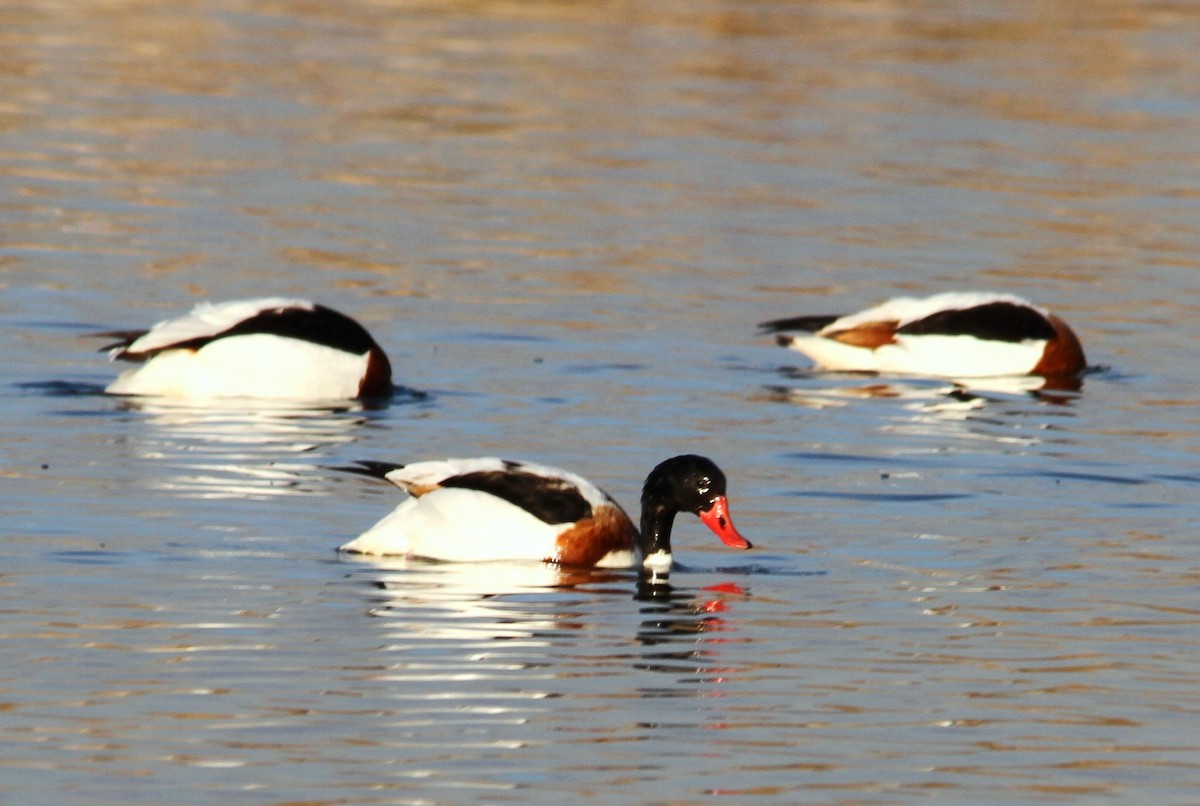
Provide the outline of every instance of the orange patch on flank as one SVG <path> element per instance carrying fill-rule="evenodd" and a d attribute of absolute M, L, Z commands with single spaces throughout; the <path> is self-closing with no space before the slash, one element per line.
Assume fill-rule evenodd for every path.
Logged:
<path fill-rule="evenodd" d="M 411 496 L 416 498 L 433 491 L 442 488 L 439 484 L 407 484 L 402 484 L 404 490 Z"/>
<path fill-rule="evenodd" d="M 558 536 L 556 542 L 557 556 L 547 559 L 564 565 L 577 566 L 593 566 L 610 552 L 626 550 L 631 552 L 636 544 L 638 532 L 624 511 L 614 504 L 605 504 L 594 508 L 592 516 L 581 520 Z"/>
<path fill-rule="evenodd" d="M 1063 320 L 1051 314 L 1048 319 L 1055 331 L 1055 336 L 1047 342 L 1042 357 L 1036 366 L 1031 370 L 1030 374 L 1052 377 L 1057 376 L 1073 376 L 1083 371 L 1087 365 L 1082 346 L 1077 336 Z"/>
<path fill-rule="evenodd" d="M 894 333 L 899 322 L 893 321 L 880 321 L 866 323 L 852 328 L 821 334 L 826 338 L 857 347 L 869 349 L 874 349 L 887 344 L 895 343 Z"/>

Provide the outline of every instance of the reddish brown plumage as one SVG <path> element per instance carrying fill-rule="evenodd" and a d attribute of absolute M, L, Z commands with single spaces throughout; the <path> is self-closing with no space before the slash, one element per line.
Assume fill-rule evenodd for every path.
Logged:
<path fill-rule="evenodd" d="M 392 371 L 389 360 L 384 352 L 376 346 L 369 350 L 366 370 L 360 384 L 358 397 L 373 397 L 386 395 L 391 392 L 391 383 Z"/>
<path fill-rule="evenodd" d="M 638 537 L 637 529 L 623 510 L 615 504 L 604 504 L 594 508 L 591 516 L 578 521 L 570 528 L 557 537 L 557 557 L 546 558 L 546 560 L 570 566 L 593 566 L 611 552 L 622 551 L 634 552 Z"/>
<path fill-rule="evenodd" d="M 1087 367 L 1086 360 L 1080 341 L 1070 327 L 1060 318 L 1052 314 L 1047 317 L 1056 334 L 1047 343 L 1041 359 L 1030 373 L 1050 377 L 1077 375 Z"/>

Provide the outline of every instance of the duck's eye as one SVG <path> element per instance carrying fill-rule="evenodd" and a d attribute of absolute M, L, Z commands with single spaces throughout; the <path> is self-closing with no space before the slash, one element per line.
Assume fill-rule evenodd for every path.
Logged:
<path fill-rule="evenodd" d="M 712 485 L 711 479 L 707 477 L 702 477 L 699 481 L 697 489 L 701 495 L 706 495 L 709 491 Z"/>

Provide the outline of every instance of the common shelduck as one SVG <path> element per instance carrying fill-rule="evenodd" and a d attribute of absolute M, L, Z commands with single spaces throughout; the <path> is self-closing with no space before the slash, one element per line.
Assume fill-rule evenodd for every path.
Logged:
<path fill-rule="evenodd" d="M 671 562 L 671 530 L 677 512 L 693 512 L 728 546 L 745 550 L 752 546 L 733 526 L 726 497 L 726 477 L 713 461 L 693 454 L 667 459 L 652 470 L 643 486 L 640 534 L 622 508 L 600 488 L 574 473 L 538 464 L 491 458 L 453 459 L 401 465 L 367 461 L 343 469 L 384 479 L 404 489 L 412 496 L 365 533 L 340 547 L 340 551 L 371 555 L 399 555 L 449 561 L 532 560 L 579 567 L 642 567 L 653 572 L 669 570 Z"/>
<path fill-rule="evenodd" d="M 105 389 L 111 394 L 171 396 L 193 398 L 244 397 L 286 399 L 348 399 L 380 396 L 391 392 L 391 366 L 386 354 L 359 323 L 338 311 L 305 300 L 272 297 L 216 303 L 201 302 L 186 316 L 160 322 L 148 330 L 110 332 L 97 335 L 120 339 L 106 348 L 110 358 L 143 362 L 140 366 L 124 372 Z"/>
<path fill-rule="evenodd" d="M 1038 375 L 1053 378 L 1076 376 L 1087 367 L 1080 340 L 1062 319 L 1017 296 L 980 292 L 948 292 L 924 298 L 899 297 L 857 313 L 841 316 L 825 315 L 795 317 L 764 322 L 758 326 L 768 333 L 780 333 L 776 341 L 814 360 L 817 370 L 864 371 L 956 378 L 976 378 L 992 376 Z M 804 331 L 798 336 L 785 331 Z"/>

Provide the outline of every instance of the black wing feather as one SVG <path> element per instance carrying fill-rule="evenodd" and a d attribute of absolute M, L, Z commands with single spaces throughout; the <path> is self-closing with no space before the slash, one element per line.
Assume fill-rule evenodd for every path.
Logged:
<path fill-rule="evenodd" d="M 1016 342 L 1027 340 L 1050 340 L 1056 335 L 1053 327 L 1043 315 L 1027 306 L 1006 302 L 993 302 L 969 308 L 941 311 L 897 328 L 897 334 L 916 335 L 964 335 L 986 340 Z"/>
<path fill-rule="evenodd" d="M 140 330 L 118 330 L 101 332 L 89 334 L 93 338 L 115 339 L 117 341 L 100 348 L 97 352 L 109 352 L 113 350 L 126 348 L 149 331 L 145 329 Z"/>
<path fill-rule="evenodd" d="M 406 465 L 379 461 L 361 460 L 354 465 L 342 466 L 334 466 L 329 469 L 352 473 L 382 480 L 387 480 L 387 474 L 393 471 L 404 467 Z"/>
<path fill-rule="evenodd" d="M 368 332 L 357 322 L 344 314 L 321 305 L 315 305 L 313 310 L 298 308 L 281 308 L 265 310 L 238 323 L 220 333 L 195 339 L 175 345 L 176 348 L 197 349 L 216 339 L 239 335 L 268 334 L 297 339 L 359 355 L 366 353 L 377 345 Z"/>
<path fill-rule="evenodd" d="M 570 523 L 591 516 L 592 506 L 573 484 L 561 479 L 550 478 L 532 473 L 511 470 L 507 471 L 484 471 L 468 473 L 443 480 L 439 486 L 446 488 L 461 488 L 475 490 L 495 496 L 529 512 L 543 522 L 550 524 Z"/>
<path fill-rule="evenodd" d="M 182 349 L 198 350 L 217 339 L 241 335 L 268 334 L 305 341 L 362 356 L 373 348 L 382 351 L 367 331 L 351 317 L 321 305 L 314 305 L 313 310 L 295 307 L 275 308 L 261 311 L 220 332 L 164 345 L 153 350 L 119 356 L 133 360 L 142 360 L 165 350 Z M 148 331 L 117 331 L 99 335 L 121 340 L 105 349 L 126 348 Z"/>
<path fill-rule="evenodd" d="M 759 323 L 758 327 L 765 333 L 775 333 L 785 331 L 792 331 L 817 332 L 841 317 L 841 315 L 809 315 L 773 320 Z"/>

